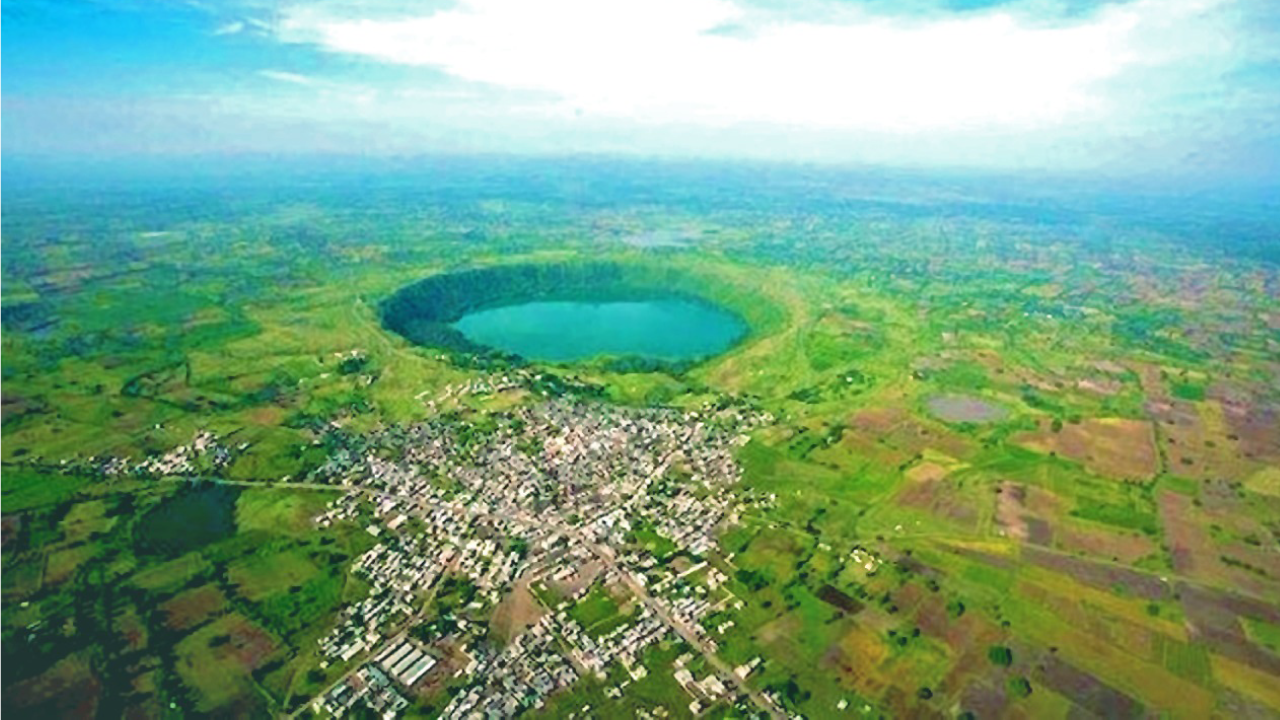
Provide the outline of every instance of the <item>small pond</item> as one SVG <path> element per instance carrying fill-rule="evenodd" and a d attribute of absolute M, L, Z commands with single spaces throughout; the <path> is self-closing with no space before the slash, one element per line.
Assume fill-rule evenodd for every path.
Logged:
<path fill-rule="evenodd" d="M 1002 406 L 973 396 L 963 395 L 940 395 L 928 399 L 926 403 L 930 412 L 937 417 L 948 422 L 988 423 L 1004 419 L 1008 414 L 1008 410 Z"/>
<path fill-rule="evenodd" d="M 175 557 L 231 535 L 236 531 L 235 512 L 236 502 L 240 492 L 238 488 L 226 485 L 208 483 L 184 489 L 178 494 L 165 500 L 141 519 L 134 532 L 140 550 L 147 553 Z"/>

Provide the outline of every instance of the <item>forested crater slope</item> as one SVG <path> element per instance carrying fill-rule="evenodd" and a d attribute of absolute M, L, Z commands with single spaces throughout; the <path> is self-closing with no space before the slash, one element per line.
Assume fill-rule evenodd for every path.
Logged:
<path fill-rule="evenodd" d="M 585 261 L 581 262 L 538 262 L 498 265 L 437 274 L 405 286 L 382 302 L 380 312 L 384 326 L 416 344 L 468 353 L 485 353 L 491 349 L 472 342 L 454 327 L 454 323 L 466 315 L 477 311 L 536 301 L 559 301 L 610 302 L 676 299 L 711 304 L 741 316 L 751 326 L 752 313 L 743 311 L 750 300 L 719 286 L 712 279 L 679 268 L 627 262 Z"/>

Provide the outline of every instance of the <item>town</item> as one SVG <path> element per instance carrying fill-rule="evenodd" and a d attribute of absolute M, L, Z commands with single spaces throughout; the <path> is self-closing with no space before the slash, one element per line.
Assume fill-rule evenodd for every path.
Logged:
<path fill-rule="evenodd" d="M 343 610 L 341 623 L 320 642 L 323 655 L 351 669 L 308 707 L 338 717 L 358 702 L 392 717 L 418 685 L 438 682 L 433 673 L 451 672 L 467 681 L 442 714 L 450 718 L 507 717 L 544 705 L 551 695 L 590 674 L 603 681 L 616 663 L 634 680 L 648 672 L 638 661 L 645 648 L 667 637 L 690 648 L 668 671 L 688 692 L 693 715 L 717 703 L 754 703 L 757 711 L 777 713 L 772 701 L 741 684 L 751 668 L 729 668 L 716 658 L 715 628 L 703 627 L 704 618 L 738 600 L 720 587 L 725 575 L 700 559 L 715 546 L 716 529 L 736 516 L 734 486 L 741 472 L 731 453 L 769 416 L 746 409 L 705 407 L 697 411 L 634 409 L 559 399 L 462 424 L 456 417 L 358 435 L 334 429 L 326 441 L 336 447 L 329 462 L 309 481 L 344 486 L 347 493 L 315 520 L 321 526 L 373 517 L 365 529 L 379 541 L 353 566 L 373 587 L 368 598 Z M 504 642 L 496 642 L 491 627 L 473 618 L 507 616 L 508 604 L 523 605 Z M 629 611 L 611 613 L 586 628 L 578 608 L 593 604 Z M 437 615 L 441 594 L 457 595 L 462 585 L 462 602 Z M 685 667 L 694 655 L 703 660 L 702 678 Z"/>

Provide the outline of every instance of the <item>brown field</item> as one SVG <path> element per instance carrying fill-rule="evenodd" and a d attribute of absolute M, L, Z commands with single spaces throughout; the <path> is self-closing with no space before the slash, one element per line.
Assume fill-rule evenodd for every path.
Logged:
<path fill-rule="evenodd" d="M 1135 363 L 1133 369 L 1139 375 L 1141 387 L 1146 397 L 1152 400 L 1166 400 L 1168 396 L 1168 391 L 1161 373 L 1161 369 L 1157 366 L 1146 363 Z"/>
<path fill-rule="evenodd" d="M 163 716 L 161 700 L 157 695 L 159 673 L 155 669 L 141 671 L 132 677 L 130 683 L 130 688 L 132 692 L 130 696 L 131 704 L 124 708 L 121 716 L 127 720 L 144 720 Z M 129 668 L 132 673 L 136 668 Z"/>
<path fill-rule="evenodd" d="M 1011 547 L 998 546 L 992 547 L 991 544 L 961 542 L 953 540 L 943 540 L 938 543 L 948 552 L 983 564 L 999 570 L 1013 571 L 1018 569 L 1018 561 L 1010 555 L 1012 551 Z"/>
<path fill-rule="evenodd" d="M 1224 480 L 1204 481 L 1200 486 L 1198 495 L 1202 512 L 1214 523 L 1238 533 L 1260 532 L 1266 533 L 1262 523 L 1250 513 L 1246 503 L 1237 493 L 1236 488 L 1233 484 Z"/>
<path fill-rule="evenodd" d="M 159 607 L 166 615 L 166 626 L 176 630 L 183 630 L 195 627 L 226 606 L 227 599 L 219 588 L 211 583 L 179 594 Z"/>
<path fill-rule="evenodd" d="M 952 624 L 952 620 L 947 614 L 945 598 L 937 594 L 933 594 L 921 602 L 916 610 L 915 622 L 922 632 L 933 637 L 941 637 L 948 632 Z"/>
<path fill-rule="evenodd" d="M 1257 547 L 1239 541 L 1218 545 L 1220 556 L 1236 562 L 1247 564 L 1252 570 L 1247 572 L 1255 576 L 1255 591 L 1273 595 L 1275 590 L 1280 589 L 1280 554 L 1273 549 Z M 1239 572 L 1236 568 L 1232 568 L 1233 575 Z M 1257 577 L 1261 573 L 1266 577 Z"/>
<path fill-rule="evenodd" d="M 1157 633 L 1177 642 L 1186 642 L 1189 638 L 1185 623 L 1172 617 L 1154 617 L 1146 611 L 1147 601 L 1141 598 L 1117 596 L 1110 590 L 1076 582 L 1074 578 L 1036 568 L 1028 570 L 1015 586 L 1015 596 L 1031 601 L 1035 607 L 1052 613 L 1063 626 L 1089 626 L 1098 633 L 1099 638 L 1123 637 L 1132 633 L 1134 628 L 1138 628 L 1144 633 Z"/>
<path fill-rule="evenodd" d="M 64 539 L 68 544 L 72 544 L 89 539 L 97 533 L 106 533 L 115 523 L 117 518 L 105 516 L 106 504 L 100 500 L 77 503 L 64 519 L 61 524 Z"/>
<path fill-rule="evenodd" d="M 1044 660 L 1037 678 L 1047 686 L 1066 697 L 1071 698 L 1073 702 L 1099 718 L 1138 718 L 1144 716 L 1142 704 L 1124 693 L 1108 685 L 1096 677 L 1075 667 L 1053 655 L 1047 655 Z"/>
<path fill-rule="evenodd" d="M 949 671 L 938 686 L 942 693 L 950 695 L 958 690 L 963 690 L 961 697 L 964 708 L 984 717 L 995 717 L 1007 701 L 1004 691 L 1002 673 L 989 662 L 987 655 L 988 647 L 1004 642 L 1004 635 L 994 624 L 975 613 L 968 613 L 955 622 L 946 639 L 952 651 L 953 662 Z M 990 684 L 974 681 L 985 675 L 994 675 Z"/>
<path fill-rule="evenodd" d="M 1250 473 L 1253 465 L 1246 457 L 1228 426 L 1222 405 L 1213 399 L 1198 403 L 1180 400 L 1147 402 L 1145 407 L 1148 415 L 1157 424 L 1160 446 L 1165 455 L 1168 471 L 1173 474 L 1199 480 L 1214 478 L 1242 479 Z"/>
<path fill-rule="evenodd" d="M 1270 596 L 1277 592 L 1276 578 L 1263 578 L 1239 568 L 1228 567 L 1221 559 L 1223 555 L 1232 555 L 1215 542 L 1208 529 L 1212 521 L 1200 508 L 1195 507 L 1191 499 L 1176 493 L 1165 491 L 1157 495 L 1161 519 L 1170 550 L 1175 571 L 1188 577 L 1217 586 L 1232 587 L 1257 595 Z M 1252 547 L 1238 559 L 1256 558 Z M 1259 561 L 1273 568 L 1274 558 Z"/>
<path fill-rule="evenodd" d="M 91 543 L 82 543 L 82 544 L 70 547 L 65 547 L 52 551 L 48 556 L 44 576 L 44 582 L 45 586 L 57 585 L 67 580 L 73 575 L 80 564 L 97 554 L 97 546 Z"/>
<path fill-rule="evenodd" d="M 1113 378 L 1084 378 L 1077 380 L 1076 385 L 1078 389 L 1100 395 L 1108 396 L 1116 394 L 1123 389 L 1123 385 L 1120 381 Z"/>
<path fill-rule="evenodd" d="M 1150 537 L 1135 533 L 1116 532 L 1097 527 L 1068 522 L 1059 524 L 1055 537 L 1057 548 L 1070 553 L 1083 553 L 1097 557 L 1125 563 L 1132 563 L 1155 553 L 1160 549 Z"/>
<path fill-rule="evenodd" d="M 1232 436 L 1236 439 L 1245 458 L 1253 460 L 1276 462 L 1280 460 L 1280 407 L 1273 405 L 1258 405 L 1232 398 L 1225 398 L 1221 401 L 1225 422 Z"/>
<path fill-rule="evenodd" d="M 247 670 L 253 670 L 262 666 L 275 650 L 275 643 L 269 634 L 247 619 L 237 615 L 232 615 L 226 625 L 225 631 L 229 638 L 221 655 L 234 661 Z"/>
<path fill-rule="evenodd" d="M 248 414 L 249 420 L 255 424 L 272 427 L 280 425 L 285 415 L 284 409 L 276 406 L 263 406 L 251 410 Z"/>
<path fill-rule="evenodd" d="M 980 718 L 995 717 L 1004 717 L 1008 701 L 1003 683 L 1003 678 L 998 677 L 987 683 L 972 683 L 966 686 L 960 699 L 960 704 L 962 708 Z"/>
<path fill-rule="evenodd" d="M 176 647 L 177 660 L 174 666 L 184 683 L 197 693 L 193 698 L 198 711 L 225 717 L 264 716 L 264 698 L 252 677 L 252 671 L 266 664 L 278 649 L 270 635 L 243 616 L 231 612 L 217 619 L 183 638 Z"/>
<path fill-rule="evenodd" d="M 1216 653 L 1259 672 L 1280 679 L 1280 657 L 1265 650 L 1250 640 L 1240 622 L 1240 617 L 1250 617 L 1280 625 L 1280 608 L 1264 602 L 1182 583 L 1178 588 L 1192 637 L 1205 644 Z"/>
<path fill-rule="evenodd" d="M 923 587 L 914 583 L 906 583 L 891 593 L 894 603 L 900 612 L 906 615 L 911 615 L 915 613 L 917 607 L 929 594 Z"/>
<path fill-rule="evenodd" d="M 878 668 L 888 653 L 880 634 L 859 623 L 851 623 L 849 631 L 825 652 L 822 664 L 837 672 L 844 684 L 852 686 L 867 695 L 873 697 L 878 696 L 889 683 L 879 675 Z"/>
<path fill-rule="evenodd" d="M 946 455 L 963 460 L 971 456 L 974 451 L 973 441 L 949 429 L 941 423 L 923 421 L 900 409 L 874 408 L 860 411 L 849 418 L 849 427 L 842 435 L 840 444 L 869 457 L 874 457 L 888 464 L 901 465 L 913 459 L 927 449 L 933 449 Z"/>
<path fill-rule="evenodd" d="M 860 411 L 851 417 L 849 423 L 851 428 L 870 434 L 878 436 L 888 432 L 898 425 L 910 419 L 911 415 L 901 408 L 871 408 Z"/>
<path fill-rule="evenodd" d="M 944 478 L 949 470 L 933 462 L 924 462 L 912 468 L 905 473 L 907 480 L 897 495 L 896 501 L 903 506 L 925 510 L 940 518 L 951 521 L 970 531 L 977 531 L 980 512 L 973 502 L 960 493 L 955 485 Z"/>
<path fill-rule="evenodd" d="M 131 605 L 128 610 L 119 614 L 114 623 L 115 630 L 123 640 L 128 650 L 133 651 L 144 649 L 148 642 L 148 629 Z"/>
<path fill-rule="evenodd" d="M 0 392 L 0 424 L 4 424 L 8 421 L 26 414 L 37 407 L 25 397 L 17 395 L 8 395 L 10 393 Z"/>
<path fill-rule="evenodd" d="M 1191 517 L 1194 511 L 1192 499 L 1174 492 L 1163 491 L 1158 494 L 1157 499 L 1162 524 L 1170 549 L 1173 567 L 1176 572 L 1194 577 L 1207 572 L 1221 571 L 1220 563 L 1210 550 L 1212 542 L 1204 528 Z"/>
<path fill-rule="evenodd" d="M 1028 536 L 1028 527 L 1023 515 L 1025 492 L 1024 486 L 1005 481 L 997 487 L 995 519 L 1002 532 L 1006 536 L 1019 541 L 1025 541 Z"/>
<path fill-rule="evenodd" d="M 1065 575 L 1085 584 L 1104 589 L 1120 587 L 1130 594 L 1149 600 L 1166 599 L 1171 593 L 1170 587 L 1158 577 L 1123 567 L 1066 556 L 1025 545 L 1021 557 L 1030 564 Z"/>
<path fill-rule="evenodd" d="M 948 625 L 941 638 L 953 651 L 963 656 L 967 654 L 980 655 L 985 658 L 988 647 L 998 641 L 1004 634 L 994 622 L 978 613 L 967 613 Z M 959 664 L 956 670 L 960 670 Z"/>
<path fill-rule="evenodd" d="M 544 613 L 540 604 L 529 589 L 530 578 L 526 577 L 515 582 L 512 588 L 495 609 L 491 621 L 491 626 L 496 636 L 505 641 L 522 633 L 540 620 Z"/>
<path fill-rule="evenodd" d="M 761 644 L 768 645 L 784 639 L 795 637 L 800 629 L 800 619 L 793 614 L 788 613 L 777 617 L 761 626 L 756 632 L 756 636 Z"/>
<path fill-rule="evenodd" d="M 1043 487 L 1036 485 L 1024 485 L 1025 495 L 1023 503 L 1027 510 L 1040 517 L 1057 520 L 1064 512 L 1066 505 L 1058 495 Z"/>
<path fill-rule="evenodd" d="M 1046 604 L 1056 596 L 1049 589 L 1044 597 L 1027 596 L 1028 603 L 1019 603 L 1013 616 L 1019 634 L 1041 646 L 1058 649 L 1054 655 L 1068 666 L 1061 676 L 1043 677 L 1039 680 L 1068 698 L 1088 696 L 1094 686 L 1088 678 L 1099 682 L 1105 677 L 1105 685 L 1118 693 L 1140 699 L 1153 710 L 1174 717 L 1200 718 L 1209 716 L 1215 700 L 1214 693 L 1206 688 L 1193 684 L 1159 664 L 1148 661 L 1116 643 L 1124 641 L 1092 610 L 1081 610 L 1078 616 L 1066 616 L 1058 607 Z M 1116 702 L 1117 696 L 1103 691 L 1100 696 Z M 1022 608 L 1036 608 L 1024 616 Z M 1076 681 L 1084 683 L 1075 688 Z"/>
<path fill-rule="evenodd" d="M 13 514 L 9 515 L 4 515 L 0 522 L 0 546 L 8 545 L 11 540 L 19 533 L 22 527 L 23 516 L 19 514 Z"/>
<path fill-rule="evenodd" d="M 92 718 L 96 716 L 102 688 L 101 684 L 91 671 L 88 660 L 73 654 L 58 662 L 42 674 L 14 685 L 6 689 L 3 698 L 3 706 L 7 714 L 12 711 L 14 717 L 51 718 Z"/>
<path fill-rule="evenodd" d="M 1004 536 L 1036 545 L 1052 546 L 1057 531 L 1056 520 L 1061 503 L 1055 495 L 1041 488 L 1005 481 L 998 486 L 995 503 L 995 522 Z M 1048 518 L 1055 518 L 1052 522 Z"/>
<path fill-rule="evenodd" d="M 1042 422 L 1040 431 L 1019 434 L 1013 438 L 1014 442 L 1034 451 L 1055 454 L 1078 462 L 1097 475 L 1127 480 L 1147 480 L 1153 477 L 1159 469 L 1159 460 L 1150 423 L 1144 421 L 1113 418 L 1088 419 L 1078 424 L 1065 424 L 1057 434 L 1051 430 L 1047 421 Z"/>

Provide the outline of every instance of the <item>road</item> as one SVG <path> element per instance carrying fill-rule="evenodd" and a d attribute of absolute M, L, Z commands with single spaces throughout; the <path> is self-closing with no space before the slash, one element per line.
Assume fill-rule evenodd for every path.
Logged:
<path fill-rule="evenodd" d="M 623 580 L 633 594 L 645 604 L 661 621 L 698 651 L 715 671 L 725 685 L 748 697 L 758 706 L 774 718 L 787 717 L 769 699 L 743 682 L 724 661 L 718 658 L 704 639 L 695 631 L 670 613 L 664 605 L 650 594 L 645 586 L 628 570 L 619 566 L 611 549 L 580 537 L 578 538 L 609 568 L 614 570 Z"/>
<path fill-rule="evenodd" d="M 652 596 L 641 582 L 627 569 L 619 566 L 615 552 L 609 547 L 587 538 L 578 527 L 569 526 L 554 515 L 532 516 L 525 513 L 517 513 L 512 516 L 501 516 L 503 520 L 517 520 L 526 524 L 561 533 L 576 540 L 589 549 L 608 567 L 619 575 L 634 595 L 666 625 L 700 653 L 726 686 L 747 697 L 773 718 L 786 718 L 785 714 L 769 699 L 743 682 L 724 661 L 718 658 L 705 640 L 695 631 L 670 613 L 662 602 Z M 340 486 L 300 482 L 275 483 L 256 481 L 215 480 L 225 484 L 333 491 L 357 491 L 371 496 L 413 501 L 423 512 L 443 507 L 454 512 L 463 512 L 474 517 L 500 519 L 496 514 L 473 508 L 434 502 L 426 498 L 414 497 L 357 486 Z M 653 479 L 666 471 L 670 457 L 664 459 L 637 492 L 624 503 L 624 507 L 629 507 L 643 498 Z M 352 668 L 323 692 L 329 692 L 367 662 L 375 648 L 370 648 Z M 424 609 L 398 627 L 395 634 L 402 633 L 423 619 Z M 314 698 L 290 716 L 296 718 L 314 702 Z"/>

